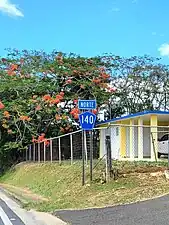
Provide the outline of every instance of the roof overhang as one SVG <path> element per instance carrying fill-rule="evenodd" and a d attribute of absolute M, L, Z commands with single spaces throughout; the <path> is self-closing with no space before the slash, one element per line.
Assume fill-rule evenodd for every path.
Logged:
<path fill-rule="evenodd" d="M 109 123 L 113 123 L 131 119 L 136 119 L 141 117 L 146 121 L 150 120 L 151 115 L 157 115 L 158 121 L 162 122 L 167 121 L 169 121 L 169 111 L 143 111 L 145 112 L 141 112 L 133 114 L 128 114 L 130 115 L 120 117 L 105 121 L 100 122 L 96 124 L 97 126 L 102 125 Z"/>

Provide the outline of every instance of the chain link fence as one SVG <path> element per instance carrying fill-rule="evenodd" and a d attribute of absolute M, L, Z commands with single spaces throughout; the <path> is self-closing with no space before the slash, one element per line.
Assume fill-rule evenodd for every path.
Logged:
<path fill-rule="evenodd" d="M 82 132 L 81 130 L 53 138 L 48 139 L 49 144 L 45 146 L 45 142 L 31 144 L 25 152 L 25 160 L 33 162 L 55 162 L 60 164 L 67 164 L 71 165 L 76 164 L 82 167 L 83 178 L 83 182 L 88 181 L 99 181 L 104 182 L 110 179 L 114 165 L 116 160 L 123 161 L 123 160 L 134 161 L 156 161 L 168 155 L 169 145 L 169 126 L 158 126 L 154 127 L 149 125 L 138 125 L 133 123 L 129 125 L 125 124 L 118 124 L 105 127 L 101 127 L 89 132 Z"/>
<path fill-rule="evenodd" d="M 83 132 L 80 130 L 71 133 L 56 137 L 48 139 L 49 144 L 46 145 L 45 142 L 34 143 L 29 145 L 25 153 L 25 160 L 29 162 L 39 162 L 37 163 L 52 162 L 59 163 L 60 165 L 67 164 L 71 165 L 76 164 L 82 167 L 84 162 L 84 175 L 87 180 L 91 180 L 97 179 L 100 174 L 105 174 L 106 163 L 104 157 L 100 159 L 99 156 L 100 141 L 99 136 L 99 130 L 96 130 Z M 83 159 L 83 152 L 84 154 L 84 161 Z"/>

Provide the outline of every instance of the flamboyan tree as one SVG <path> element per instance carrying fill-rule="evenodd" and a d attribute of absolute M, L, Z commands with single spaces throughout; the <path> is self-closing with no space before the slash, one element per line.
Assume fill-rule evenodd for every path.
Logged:
<path fill-rule="evenodd" d="M 0 115 L 1 147 L 5 146 L 6 151 L 15 148 L 23 149 L 30 141 L 36 142 L 44 140 L 52 136 L 57 136 L 58 134 L 70 132 L 78 128 L 73 124 L 78 121 L 78 117 L 79 111 L 77 107 L 78 99 L 97 99 L 97 110 L 92 111 L 95 113 L 102 104 L 109 99 L 110 93 L 115 91 L 109 86 L 110 80 L 111 62 L 112 58 L 107 56 L 88 58 L 78 56 L 74 54 L 66 54 L 54 51 L 50 54 L 40 51 L 28 51 L 8 50 L 8 54 L 6 58 L 1 58 L 0 63 Z"/>

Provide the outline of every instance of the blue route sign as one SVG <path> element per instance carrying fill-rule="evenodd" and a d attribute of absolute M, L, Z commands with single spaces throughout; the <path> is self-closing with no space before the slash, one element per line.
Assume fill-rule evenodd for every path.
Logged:
<path fill-rule="evenodd" d="M 78 108 L 84 110 L 89 110 L 96 109 L 96 100 L 78 100 Z"/>
<path fill-rule="evenodd" d="M 80 124 L 83 130 L 92 130 L 94 127 L 96 120 L 96 115 L 90 112 L 85 112 L 81 114 L 80 113 L 79 118 Z"/>

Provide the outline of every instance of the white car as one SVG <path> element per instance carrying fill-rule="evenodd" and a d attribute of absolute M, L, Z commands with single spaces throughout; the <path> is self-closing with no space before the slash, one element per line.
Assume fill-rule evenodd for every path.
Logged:
<path fill-rule="evenodd" d="M 160 158 L 161 155 L 168 155 L 169 147 L 169 134 L 167 134 L 163 135 L 159 140 L 158 138 L 158 157 Z"/>

